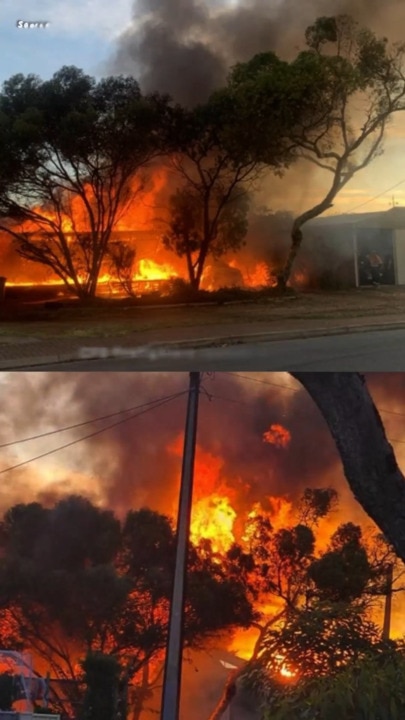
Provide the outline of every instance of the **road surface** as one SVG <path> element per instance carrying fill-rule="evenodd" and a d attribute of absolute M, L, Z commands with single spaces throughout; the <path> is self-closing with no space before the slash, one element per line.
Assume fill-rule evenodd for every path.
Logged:
<path fill-rule="evenodd" d="M 303 339 L 223 346 L 193 350 L 186 349 L 170 350 L 159 349 L 151 350 L 143 350 L 143 356 L 131 358 L 118 357 L 95 360 L 82 360 L 74 362 L 20 369 L 35 369 L 43 371 L 114 371 L 118 372 L 131 371 L 190 371 L 194 370 L 215 371 L 299 371 L 356 371 L 361 372 L 384 371 L 405 371 L 405 329 L 379 332 L 371 332 Z"/>

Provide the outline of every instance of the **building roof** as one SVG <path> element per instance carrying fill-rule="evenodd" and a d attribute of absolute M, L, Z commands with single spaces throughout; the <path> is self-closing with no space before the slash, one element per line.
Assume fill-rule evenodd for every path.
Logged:
<path fill-rule="evenodd" d="M 322 216 L 313 220 L 308 223 L 308 227 L 319 228 L 326 227 L 324 228 L 340 225 L 354 225 L 371 228 L 405 229 L 405 207 L 394 207 L 387 211 L 368 213 L 356 213 L 336 215 Z"/>

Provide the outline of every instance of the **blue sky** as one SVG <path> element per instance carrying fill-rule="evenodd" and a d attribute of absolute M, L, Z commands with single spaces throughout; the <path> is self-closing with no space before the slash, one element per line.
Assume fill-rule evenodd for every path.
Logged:
<path fill-rule="evenodd" d="M 0 45 L 1 49 L 0 70 L 0 82 L 19 72 L 26 74 L 35 73 L 46 79 L 62 66 L 74 64 L 95 75 L 101 74 L 102 63 L 113 53 L 115 39 L 130 22 L 132 0 L 0 0 Z M 29 21 L 50 21 L 49 29 L 17 29 L 16 24 L 18 19 Z"/>

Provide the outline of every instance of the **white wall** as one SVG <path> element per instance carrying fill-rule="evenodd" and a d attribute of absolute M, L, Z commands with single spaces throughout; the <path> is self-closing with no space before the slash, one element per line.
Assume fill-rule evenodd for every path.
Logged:
<path fill-rule="evenodd" d="M 396 274 L 396 283 L 399 285 L 405 285 L 405 229 L 395 230 L 394 237 L 394 258 Z"/>

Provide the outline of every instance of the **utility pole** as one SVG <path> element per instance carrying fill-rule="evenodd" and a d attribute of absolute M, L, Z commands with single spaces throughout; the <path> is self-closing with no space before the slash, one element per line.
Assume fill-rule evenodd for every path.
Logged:
<path fill-rule="evenodd" d="M 183 624 L 186 580 L 192 501 L 195 452 L 197 428 L 200 376 L 200 372 L 190 372 L 189 377 L 189 392 L 184 444 L 176 539 L 176 556 L 172 600 L 170 609 L 169 630 L 165 664 L 161 720 L 178 720 L 179 716 L 183 643 Z"/>
<path fill-rule="evenodd" d="M 385 600 L 384 612 L 384 616 L 382 636 L 383 641 L 386 641 L 390 639 L 391 618 L 392 602 L 393 576 L 393 565 L 390 565 L 387 571 L 387 580 L 386 578 L 387 586 Z"/>

